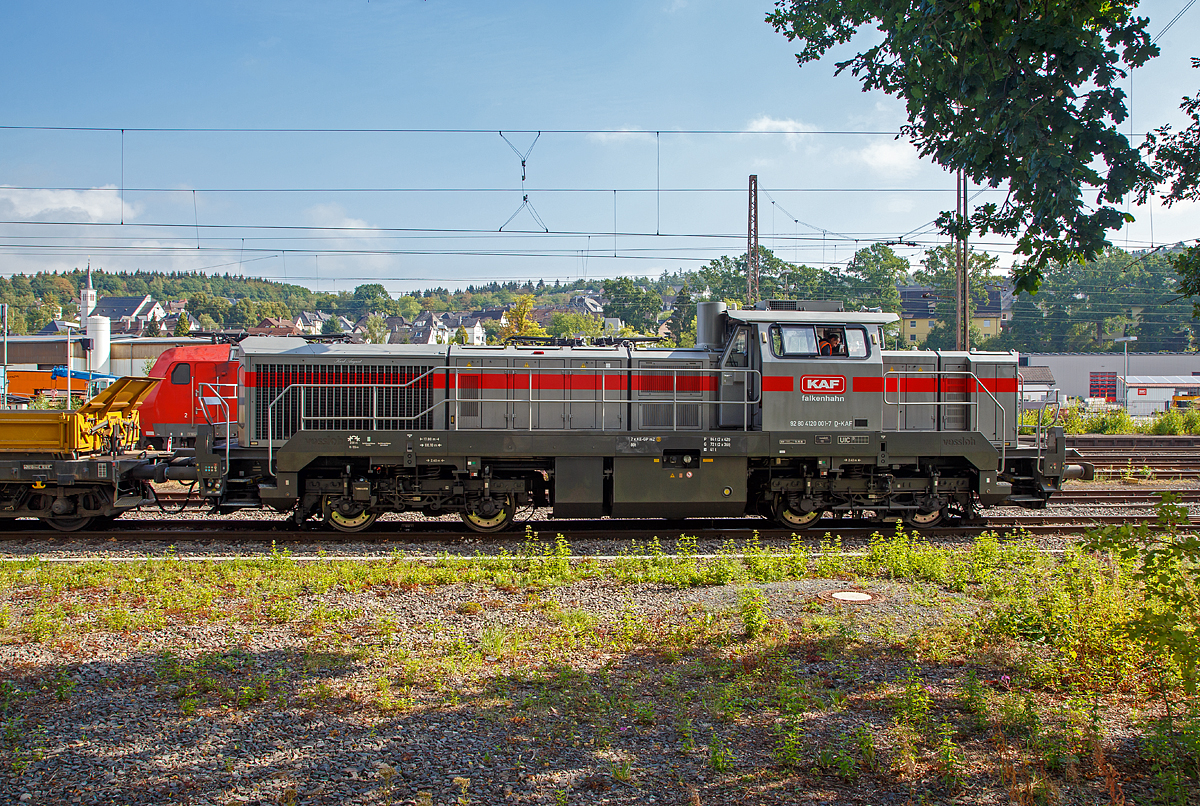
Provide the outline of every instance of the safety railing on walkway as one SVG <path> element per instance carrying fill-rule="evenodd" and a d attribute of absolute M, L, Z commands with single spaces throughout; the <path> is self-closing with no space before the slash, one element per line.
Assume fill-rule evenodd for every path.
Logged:
<path fill-rule="evenodd" d="M 633 368 L 575 369 L 560 367 L 436 367 L 400 384 L 338 384 L 290 383 L 268 402 L 266 443 L 271 468 L 276 438 L 285 439 L 300 431 L 402 431 L 442 410 L 450 411 L 450 430 L 551 430 L 537 425 L 535 406 L 599 406 L 598 431 L 634 431 L 633 424 L 609 421 L 609 408 L 615 404 L 671 405 L 670 425 L 643 427 L 639 430 L 681 430 L 680 406 L 733 406 L 742 408 L 740 431 L 753 428 L 755 409 L 761 402 L 761 372 L 751 369 Z M 418 410 L 402 411 L 405 390 L 446 394 Z M 485 428 L 484 406 L 505 406 L 504 428 Z M 741 396 L 736 399 L 721 399 L 721 375 L 740 378 Z M 463 411 L 469 406 L 467 420 L 479 423 L 464 425 Z M 408 395 L 409 401 L 431 395 Z"/>
<path fill-rule="evenodd" d="M 233 440 L 234 426 L 234 418 L 233 413 L 237 398 L 237 383 L 221 383 L 201 382 L 198 387 L 196 395 L 200 410 L 209 426 L 213 426 L 214 435 L 217 434 L 217 425 L 225 425 L 225 448 L 226 468 L 229 468 L 230 446 Z M 216 409 L 223 415 L 223 419 L 214 419 L 212 409 Z"/>
<path fill-rule="evenodd" d="M 968 399 L 957 401 L 949 401 L 941 399 L 944 393 L 963 394 L 965 398 L 972 392 L 983 391 L 991 401 L 997 414 L 999 440 L 991 440 L 1000 450 L 1000 462 L 998 470 L 1003 470 L 1006 462 L 1007 432 L 1007 412 L 993 393 L 975 373 L 968 371 L 902 371 L 891 369 L 884 373 L 883 406 L 895 406 L 898 412 L 906 406 L 935 406 L 937 421 L 941 421 L 944 408 L 964 407 L 975 412 L 974 422 L 966 424 L 968 428 L 974 425 L 974 430 L 978 430 L 980 401 Z M 919 377 L 923 379 L 936 379 L 934 397 L 939 399 L 929 401 L 911 400 L 894 400 L 889 398 L 889 380 L 895 378 L 897 382 L 893 391 L 898 395 L 912 391 L 901 388 L 900 379 L 908 376 Z M 962 379 L 962 383 L 949 386 L 943 381 L 950 378 Z M 920 394 L 929 394 L 924 389 Z"/>

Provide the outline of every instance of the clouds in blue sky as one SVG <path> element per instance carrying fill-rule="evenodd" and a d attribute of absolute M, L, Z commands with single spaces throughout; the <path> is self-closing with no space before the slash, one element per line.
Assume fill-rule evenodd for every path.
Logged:
<path fill-rule="evenodd" d="M 13 1 L 1 4 L 0 123 L 11 126 L 96 127 L 104 131 L 0 130 L 0 222 L 0 272 L 73 268 L 87 260 L 110 269 L 191 270 L 219 265 L 330 289 L 380 279 L 393 291 L 503 279 L 656 274 L 744 250 L 747 174 L 759 175 L 761 238 L 788 260 L 831 263 L 848 259 L 855 246 L 917 232 L 923 244 L 938 241 L 926 224 L 953 204 L 953 180 L 892 137 L 827 132 L 896 131 L 905 120 L 899 101 L 861 92 L 853 77 L 833 77 L 832 58 L 799 70 L 790 44 L 763 22 L 770 3 L 701 0 L 591 4 L 354 0 L 98 4 Z M 1134 130 L 1178 119 L 1178 97 L 1196 90 L 1186 18 L 1162 41 L 1164 56 L 1134 76 Z M 1155 242 L 1195 236 L 1193 206 L 1153 212 Z M 1151 241 L 1149 209 L 1117 241 L 1135 248 Z M 1166 21 L 1179 10 L 1174 0 L 1142 4 L 1152 19 Z M 465 132 L 321 132 L 316 129 L 461 129 Z M 205 128 L 310 130 L 297 132 L 203 132 Z M 522 185 L 520 156 L 531 144 Z"/>

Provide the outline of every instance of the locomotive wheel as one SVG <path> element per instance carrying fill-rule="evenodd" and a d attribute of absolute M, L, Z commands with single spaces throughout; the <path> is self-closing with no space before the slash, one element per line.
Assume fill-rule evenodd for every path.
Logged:
<path fill-rule="evenodd" d="M 353 533 L 364 530 L 374 523 L 377 518 L 377 513 L 367 511 L 365 506 L 355 506 L 346 501 L 338 503 L 333 503 L 328 510 L 327 522 L 335 529 L 342 532 Z"/>
<path fill-rule="evenodd" d="M 468 502 L 468 509 L 460 513 L 463 521 L 474 531 L 484 533 L 490 533 L 502 531 L 512 524 L 515 512 L 515 506 L 512 496 L 506 495 L 501 498 L 495 497 L 490 497 Z"/>
<path fill-rule="evenodd" d="M 929 528 L 937 526 L 944 520 L 947 510 L 943 507 L 928 513 L 924 513 L 914 510 L 907 510 L 902 518 L 906 525 L 919 528 Z"/>
<path fill-rule="evenodd" d="M 789 508 L 786 496 L 781 494 L 777 497 L 775 505 L 775 518 L 781 524 L 789 528 L 806 529 L 819 520 L 823 513 L 820 509 L 809 512 L 795 511 Z"/>
<path fill-rule="evenodd" d="M 57 518 L 48 518 L 44 519 L 45 523 L 55 530 L 62 532 L 75 532 L 86 528 L 91 525 L 94 519 L 93 517 L 88 517 L 66 518 L 59 517 Z"/>

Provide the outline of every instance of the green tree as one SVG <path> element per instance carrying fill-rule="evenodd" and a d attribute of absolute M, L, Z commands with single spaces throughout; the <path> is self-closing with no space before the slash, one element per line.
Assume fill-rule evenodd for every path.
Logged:
<path fill-rule="evenodd" d="M 161 335 L 161 324 L 157 318 L 158 317 L 152 315 L 147 322 L 144 329 L 144 336 L 149 337 L 157 337 Z"/>
<path fill-rule="evenodd" d="M 828 271 L 800 264 L 791 264 L 781 259 L 770 250 L 759 245 L 759 294 L 762 299 L 818 299 L 839 298 L 832 276 Z M 696 272 L 690 272 L 682 277 L 690 286 L 690 291 L 705 299 L 735 301 L 741 306 L 745 306 L 748 289 L 746 252 L 735 258 L 724 256 L 713 260 Z"/>
<path fill-rule="evenodd" d="M 1167 125 L 1149 135 L 1145 148 L 1155 156 L 1155 169 L 1170 183 L 1169 192 L 1162 198 L 1166 207 L 1185 200 L 1200 201 L 1200 93 L 1194 96 L 1184 98 L 1180 108 L 1192 120 L 1188 127 L 1173 134 Z M 1171 264 L 1181 278 L 1180 291 L 1184 296 L 1192 298 L 1200 297 L 1200 243 L 1195 243 L 1170 258 Z M 1144 202 L 1154 189 L 1148 185 L 1142 189 L 1141 198 Z M 1200 317 L 1200 300 L 1193 303 L 1193 317 Z M 1200 59 L 1192 58 L 1192 68 L 1200 68 Z"/>
<path fill-rule="evenodd" d="M 247 329 L 256 326 L 262 318 L 258 317 L 256 305 L 250 300 L 246 298 L 242 298 L 226 313 L 225 322 L 228 327 Z"/>
<path fill-rule="evenodd" d="M 488 319 L 483 322 L 485 333 L 485 337 L 487 344 L 496 344 L 500 343 L 500 332 L 503 327 L 497 319 Z"/>
<path fill-rule="evenodd" d="M 290 321 L 293 320 L 293 314 L 285 302 L 278 300 L 271 300 L 258 303 L 255 307 L 255 315 L 259 321 L 265 318 L 273 318 L 282 319 Z"/>
<path fill-rule="evenodd" d="M 341 335 L 343 331 L 338 319 L 337 316 L 331 316 L 322 323 L 321 332 L 324 335 Z"/>
<path fill-rule="evenodd" d="M 394 306 L 396 315 L 403 316 L 406 320 L 410 321 L 420 314 L 423 310 L 419 300 L 411 295 L 404 295 L 395 300 Z"/>
<path fill-rule="evenodd" d="M 660 295 L 642 287 L 629 277 L 604 281 L 604 293 L 609 301 L 604 307 L 605 316 L 618 317 L 637 332 L 651 334 L 657 331 L 658 314 L 662 307 L 662 299 Z"/>
<path fill-rule="evenodd" d="M 454 334 L 453 341 L 454 344 L 465 345 L 470 341 L 470 336 L 465 327 L 460 325 Z"/>
<path fill-rule="evenodd" d="M 1036 290 L 1049 263 L 1097 256 L 1108 243 L 1108 233 L 1123 226 L 1129 217 L 1117 206 L 1131 191 L 1155 180 L 1150 167 L 1117 127 L 1128 116 L 1120 78 L 1158 53 L 1146 29 L 1149 20 L 1132 16 L 1137 0 L 1054 0 L 1023 4 L 1010 0 L 945 0 L 931 4 L 906 0 L 778 0 L 767 21 L 790 40 L 802 42 L 798 63 L 814 61 L 870 24 L 878 28 L 883 38 L 837 66 L 838 73 L 849 68 L 867 90 L 880 90 L 906 101 L 909 124 L 902 131 L 922 154 L 951 171 L 963 170 L 975 185 L 1008 186 L 1005 202 L 980 205 L 966 222 L 946 211 L 938 220 L 946 233 L 993 233 L 1017 238 L 1017 252 L 1028 260 L 1014 271 L 1018 289 Z M 1096 199 L 1084 199 L 1084 188 L 1098 188 Z"/>
<path fill-rule="evenodd" d="M 1006 350 L 1015 349 L 1022 352 L 1031 352 L 1030 345 L 1045 345 L 1045 318 L 1034 297 L 1027 292 L 1021 292 L 1014 297 L 1011 315 L 1007 325 L 999 335 L 979 346 L 995 350 Z M 1043 296 L 1039 292 L 1038 299 Z"/>
<path fill-rule="evenodd" d="M 8 314 L 8 327 L 11 335 L 26 335 L 28 331 L 25 312 L 11 307 Z"/>
<path fill-rule="evenodd" d="M 695 305 L 692 299 L 687 283 L 685 282 L 676 296 L 669 321 L 669 328 L 671 335 L 677 346 L 681 346 L 683 338 L 687 330 L 689 324 L 695 320 Z"/>
<path fill-rule="evenodd" d="M 393 300 L 382 284 L 375 283 L 357 286 L 354 292 L 353 311 L 358 315 L 364 315 L 372 312 L 391 313 Z"/>
<path fill-rule="evenodd" d="M 602 331 L 603 323 L 599 318 L 591 315 L 572 311 L 573 312 L 557 312 L 552 315 L 549 326 L 547 330 L 550 335 L 563 338 L 576 337 L 589 338 L 599 336 Z"/>
<path fill-rule="evenodd" d="M 913 273 L 914 279 L 921 284 L 931 286 L 936 297 L 935 314 L 937 321 L 923 343 L 923 349 L 950 350 L 955 348 L 957 341 L 956 327 L 957 311 L 956 298 L 957 288 L 956 251 L 954 245 L 944 245 L 926 251 L 923 265 Z M 988 301 L 988 286 L 997 282 L 999 278 L 994 274 L 999 260 L 991 255 L 970 249 L 968 253 L 968 271 L 970 290 L 968 301 L 968 318 L 973 318 L 978 307 Z M 969 325 L 970 346 L 980 346 L 983 339 L 982 333 L 973 325 Z"/>
<path fill-rule="evenodd" d="M 199 320 L 203 321 L 203 317 L 207 315 L 217 324 L 225 322 L 232 306 L 223 298 L 202 291 L 189 296 L 187 308 L 189 312 Z"/>
<path fill-rule="evenodd" d="M 386 323 L 382 316 L 376 314 L 369 316 L 364 324 L 363 339 L 370 344 L 384 344 L 388 343 L 389 333 Z"/>
<path fill-rule="evenodd" d="M 202 329 L 206 331 L 215 331 L 219 329 L 219 325 L 213 317 L 206 313 L 207 314 L 201 314 L 197 319 Z"/>
<path fill-rule="evenodd" d="M 889 246 L 877 243 L 857 251 L 847 265 L 841 277 L 847 300 L 854 307 L 879 308 L 884 311 L 898 313 L 900 309 L 900 297 L 896 285 L 909 271 L 910 265 L 908 260 L 897 255 Z"/>
<path fill-rule="evenodd" d="M 30 333 L 36 333 L 55 319 L 55 311 L 51 306 L 44 304 L 35 304 L 26 310 L 26 318 L 28 329 Z"/>
<path fill-rule="evenodd" d="M 173 331 L 173 336 L 178 337 L 187 337 L 190 333 L 190 325 L 188 315 L 185 313 L 180 313 Z"/>

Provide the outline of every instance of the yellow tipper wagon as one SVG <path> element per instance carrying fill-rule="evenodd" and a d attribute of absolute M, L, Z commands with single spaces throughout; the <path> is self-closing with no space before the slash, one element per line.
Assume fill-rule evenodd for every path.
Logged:
<path fill-rule="evenodd" d="M 138 406 L 161 379 L 125 376 L 73 411 L 35 410 L 0 410 L 0 519 L 39 518 L 60 531 L 73 531 L 85 528 L 98 518 L 111 518 L 154 499 L 148 480 L 166 475 L 164 465 L 134 449 L 140 437 Z"/>
<path fill-rule="evenodd" d="M 45 410 L 0 410 L 0 454 L 39 454 L 63 456 L 102 453 L 121 453 L 133 449 L 140 437 L 138 408 L 144 398 L 162 379 L 124 376 L 73 411 Z"/>

